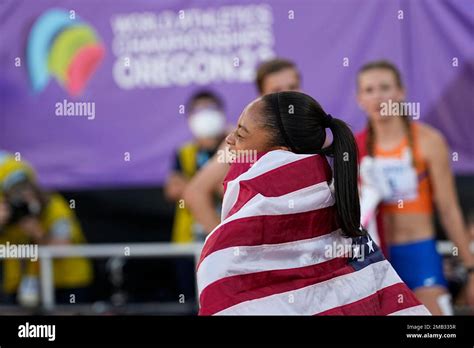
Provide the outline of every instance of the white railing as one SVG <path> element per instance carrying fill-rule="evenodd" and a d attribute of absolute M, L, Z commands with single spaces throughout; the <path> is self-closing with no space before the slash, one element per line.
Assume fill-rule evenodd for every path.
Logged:
<path fill-rule="evenodd" d="M 203 244 L 201 243 L 177 244 L 165 243 L 130 243 L 126 244 L 92 244 L 72 246 L 39 246 L 40 277 L 42 305 L 45 310 L 54 310 L 55 304 L 53 273 L 52 260 L 56 258 L 76 257 L 99 258 L 115 257 L 134 258 L 188 257 L 192 255 L 197 265 Z M 453 246 L 452 242 L 446 241 L 437 241 L 437 250 L 443 255 L 452 255 L 453 251 Z M 471 249 L 474 253 L 474 241 L 471 245 Z"/>
<path fill-rule="evenodd" d="M 136 258 L 142 258 L 185 257 L 190 256 L 194 257 L 195 263 L 197 265 L 203 244 L 201 243 L 178 244 L 164 243 L 131 243 L 127 244 L 98 244 L 58 246 L 41 246 L 39 249 L 40 277 L 42 305 L 44 310 L 53 310 L 55 305 L 52 259 L 56 258 L 77 257 L 100 258 L 113 257 Z"/>

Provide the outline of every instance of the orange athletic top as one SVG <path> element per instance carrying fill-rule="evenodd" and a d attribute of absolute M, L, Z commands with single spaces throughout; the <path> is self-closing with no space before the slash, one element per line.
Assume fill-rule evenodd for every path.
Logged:
<path fill-rule="evenodd" d="M 433 213 L 432 188 L 427 163 L 421 156 L 418 144 L 419 134 L 419 125 L 412 122 L 411 127 L 413 134 L 413 145 L 414 149 L 411 149 L 406 135 L 398 147 L 388 150 L 383 150 L 375 145 L 374 153 L 376 160 L 387 163 L 384 174 L 393 187 L 395 192 L 403 192 L 400 195 L 394 194 L 390 200 L 385 200 L 381 205 L 382 212 L 393 213 Z M 416 167 L 413 168 L 412 152 L 414 155 Z"/>

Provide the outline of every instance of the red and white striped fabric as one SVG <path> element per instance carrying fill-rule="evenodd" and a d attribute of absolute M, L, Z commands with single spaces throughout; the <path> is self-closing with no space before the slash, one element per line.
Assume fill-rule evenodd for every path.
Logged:
<path fill-rule="evenodd" d="M 202 253 L 197 269 L 197 277 L 200 302 L 200 315 L 387 315 L 392 314 L 429 315 L 428 311 L 414 297 L 370 238 L 362 237 L 353 239 L 343 237 L 338 226 L 333 192 L 328 184 L 331 180 L 331 169 L 325 157 L 317 155 L 299 155 L 286 151 L 277 150 L 266 153 L 252 165 L 233 163 L 226 179 L 221 222 L 207 238 Z M 357 250 L 350 257 L 347 250 Z"/>

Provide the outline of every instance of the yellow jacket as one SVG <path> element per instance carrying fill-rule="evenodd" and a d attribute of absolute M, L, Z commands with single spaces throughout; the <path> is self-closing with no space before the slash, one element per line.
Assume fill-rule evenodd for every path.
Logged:
<path fill-rule="evenodd" d="M 53 194 L 50 198 L 47 205 L 42 213 L 40 217 L 40 223 L 47 235 L 53 235 L 59 233 L 63 235 L 67 233 L 71 244 L 82 244 L 86 242 L 74 213 L 72 212 L 64 198 L 58 194 Z M 81 257 L 72 257 L 70 258 L 53 259 L 54 284 L 56 288 L 73 288 L 86 286 L 91 283 L 93 276 L 93 272 L 91 263 L 88 259 Z M 15 293 L 17 290 L 23 275 L 39 275 L 39 260 L 36 262 L 24 259 L 5 259 L 3 265 L 4 271 L 3 288 L 6 294 Z M 29 239 L 17 224 L 6 228 L 0 235 L 0 244 L 4 244 L 8 241 L 10 245 L 15 244 L 28 244 L 32 242 Z"/>
<path fill-rule="evenodd" d="M 194 221 L 190 212 L 179 200 L 176 205 L 174 223 L 172 233 L 172 241 L 176 243 L 188 243 L 193 241 L 193 234 L 192 230 Z M 197 170 L 196 159 L 198 148 L 196 144 L 190 143 L 179 149 L 179 160 L 183 172 L 182 174 L 189 179 L 195 174 Z"/>

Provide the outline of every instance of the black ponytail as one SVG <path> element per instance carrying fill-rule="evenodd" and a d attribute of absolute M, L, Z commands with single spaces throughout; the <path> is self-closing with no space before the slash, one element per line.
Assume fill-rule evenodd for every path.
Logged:
<path fill-rule="evenodd" d="M 327 114 L 316 100 L 306 94 L 298 92 L 280 92 L 262 96 L 263 126 L 271 131 L 272 135 L 270 146 L 284 146 L 290 148 L 292 152 L 303 154 L 320 154 L 333 157 L 335 198 L 340 227 L 346 237 L 356 237 L 365 235 L 365 231 L 360 228 L 360 206 L 358 188 L 358 159 L 357 146 L 353 135 L 346 123 Z M 326 137 L 326 128 L 331 129 L 333 136 L 333 142 L 328 148 L 322 148 Z"/>
<path fill-rule="evenodd" d="M 360 226 L 360 205 L 358 187 L 358 149 L 353 134 L 344 121 L 330 117 L 330 120 L 327 125 L 330 129 L 333 135 L 333 141 L 330 146 L 321 150 L 322 154 L 333 157 L 334 179 L 335 197 L 340 226 L 345 235 L 349 237 L 357 237 L 365 234 L 365 231 L 361 230 Z"/>

